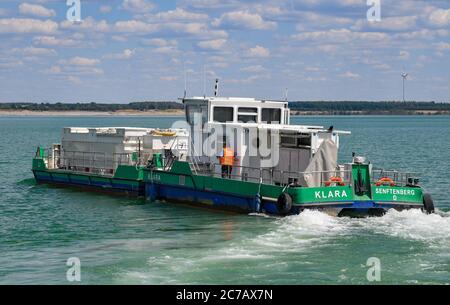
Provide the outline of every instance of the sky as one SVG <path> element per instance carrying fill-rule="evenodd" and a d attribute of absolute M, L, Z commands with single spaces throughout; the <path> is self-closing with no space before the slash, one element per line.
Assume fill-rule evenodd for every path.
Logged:
<path fill-rule="evenodd" d="M 407 71 L 406 100 L 450 102 L 450 1 L 430 0 L 176 0 L 80 0 L 81 22 L 73 21 L 75 14 L 67 16 L 67 11 L 77 12 L 76 5 L 67 5 L 66 0 L 1 0 L 0 8 L 0 102 L 93 102 L 124 103 L 149 100 L 175 100 L 183 96 L 186 82 L 187 96 L 213 95 L 215 78 L 220 79 L 219 95 L 251 97 L 282 100 L 287 95 L 289 100 L 402 100 L 402 72 Z M 368 10 L 373 13 L 378 7 L 376 2 L 380 3 L 380 20 L 368 19 Z"/>

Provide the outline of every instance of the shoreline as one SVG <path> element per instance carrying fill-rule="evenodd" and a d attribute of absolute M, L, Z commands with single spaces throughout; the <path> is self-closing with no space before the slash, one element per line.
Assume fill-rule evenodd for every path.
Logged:
<path fill-rule="evenodd" d="M 378 116 L 438 116 L 446 116 L 450 115 L 450 111 L 427 110 L 401 111 L 402 110 L 396 111 L 334 111 L 336 112 L 330 111 L 307 111 L 291 110 L 291 115 L 294 116 L 310 115 L 317 116 Z"/>
<path fill-rule="evenodd" d="M 157 116 L 166 117 L 173 117 L 184 116 L 184 110 L 180 109 L 172 109 L 170 110 L 154 110 L 144 111 L 130 110 L 108 111 L 41 111 L 19 110 L 0 110 L 0 117 L 13 116 L 20 117 L 18 116 L 30 117 L 61 116 L 79 117 L 86 116 L 135 117 Z M 291 116 L 378 116 L 446 116 L 450 115 L 450 111 L 433 111 L 419 110 L 415 111 L 381 112 L 349 111 L 343 112 L 319 111 L 303 111 L 291 110 Z"/>
<path fill-rule="evenodd" d="M 38 117 L 49 116 L 110 116 L 133 116 L 137 117 L 144 116 L 183 116 L 185 111 L 181 110 L 176 110 L 136 111 L 132 110 L 128 111 L 127 110 L 113 111 L 40 111 L 18 110 L 0 110 L 0 116 L 34 116 Z"/>

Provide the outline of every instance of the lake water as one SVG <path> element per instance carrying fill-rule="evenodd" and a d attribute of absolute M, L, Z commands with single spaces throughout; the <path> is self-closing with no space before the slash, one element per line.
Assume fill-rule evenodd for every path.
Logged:
<path fill-rule="evenodd" d="M 420 172 L 422 185 L 433 195 L 438 211 L 433 215 L 424 215 L 419 211 L 389 212 L 385 217 L 362 219 L 334 218 L 319 212 L 306 212 L 301 215 L 281 218 L 229 214 L 171 204 L 155 203 L 124 197 L 117 197 L 35 184 L 30 170 L 31 160 L 38 145 L 48 146 L 59 141 L 61 127 L 67 126 L 110 126 L 169 127 L 176 118 L 130 117 L 0 117 L 0 284 L 70 284 L 66 280 L 66 262 L 69 257 L 78 257 L 81 261 L 81 284 L 336 284 L 366 284 L 367 259 L 375 256 L 381 260 L 381 284 L 450 283 L 450 117 L 383 116 L 331 117 L 293 117 L 292 123 L 329 126 L 334 125 L 336 129 L 350 130 L 354 134 L 341 138 L 341 161 L 350 161 L 352 151 L 365 156 L 377 166 Z"/>

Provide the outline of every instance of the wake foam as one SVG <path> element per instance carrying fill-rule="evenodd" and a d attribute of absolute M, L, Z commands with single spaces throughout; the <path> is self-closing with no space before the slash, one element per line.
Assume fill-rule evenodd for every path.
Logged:
<path fill-rule="evenodd" d="M 287 268 L 294 256 L 297 264 L 309 265 L 314 263 L 309 258 L 312 249 L 319 249 L 336 243 L 345 244 L 347 239 L 374 234 L 382 241 L 384 234 L 388 238 L 397 238 L 423 242 L 432 248 L 438 248 L 440 253 L 447 253 L 450 246 L 450 212 L 439 212 L 435 214 L 427 215 L 418 210 L 409 210 L 400 212 L 392 210 L 382 217 L 364 218 L 360 219 L 350 218 L 338 218 L 319 211 L 307 210 L 298 215 L 277 219 L 268 219 L 263 223 L 264 231 L 259 234 L 255 233 L 250 237 L 239 239 L 235 239 L 217 248 L 207 248 L 201 253 L 197 252 L 188 254 L 178 251 L 154 257 L 148 258 L 148 270 L 144 271 L 133 270 L 121 276 L 120 282 L 161 283 L 171 284 L 184 282 L 191 283 L 209 279 L 209 272 L 225 272 L 222 266 L 236 266 L 251 273 L 254 269 L 269 271 L 274 269 Z M 432 268 L 424 265 L 423 268 Z"/>
<path fill-rule="evenodd" d="M 365 222 L 366 227 L 376 233 L 412 240 L 416 240 L 428 242 L 433 242 L 450 241 L 450 213 L 442 212 L 438 211 L 437 213 L 428 215 L 418 210 L 407 210 L 400 212 L 391 209 L 387 214 L 382 217 L 358 220 L 359 222 Z M 365 223 L 360 223 L 363 227 Z"/>

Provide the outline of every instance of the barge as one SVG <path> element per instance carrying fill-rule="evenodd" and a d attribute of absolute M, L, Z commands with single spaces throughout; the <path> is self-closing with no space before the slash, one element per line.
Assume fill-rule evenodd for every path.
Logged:
<path fill-rule="evenodd" d="M 79 187 L 83 190 L 96 190 L 144 197 L 150 201 L 180 202 L 210 208 L 246 213 L 264 213 L 274 215 L 289 215 L 301 213 L 304 209 L 314 209 L 338 216 L 353 216 L 382 215 L 388 210 L 420 209 L 428 213 L 434 212 L 433 200 L 422 188 L 416 175 L 392 170 L 377 169 L 363 157 L 354 154 L 350 163 L 338 164 L 338 153 L 341 136 L 351 135 L 348 131 L 336 130 L 332 127 L 297 125 L 290 125 L 290 112 L 287 102 L 259 100 L 248 98 L 228 98 L 215 96 L 184 98 L 186 119 L 175 123 L 171 129 L 114 127 L 106 128 L 64 128 L 61 142 L 48 149 L 38 148 L 33 161 L 33 172 L 37 182 Z"/>

